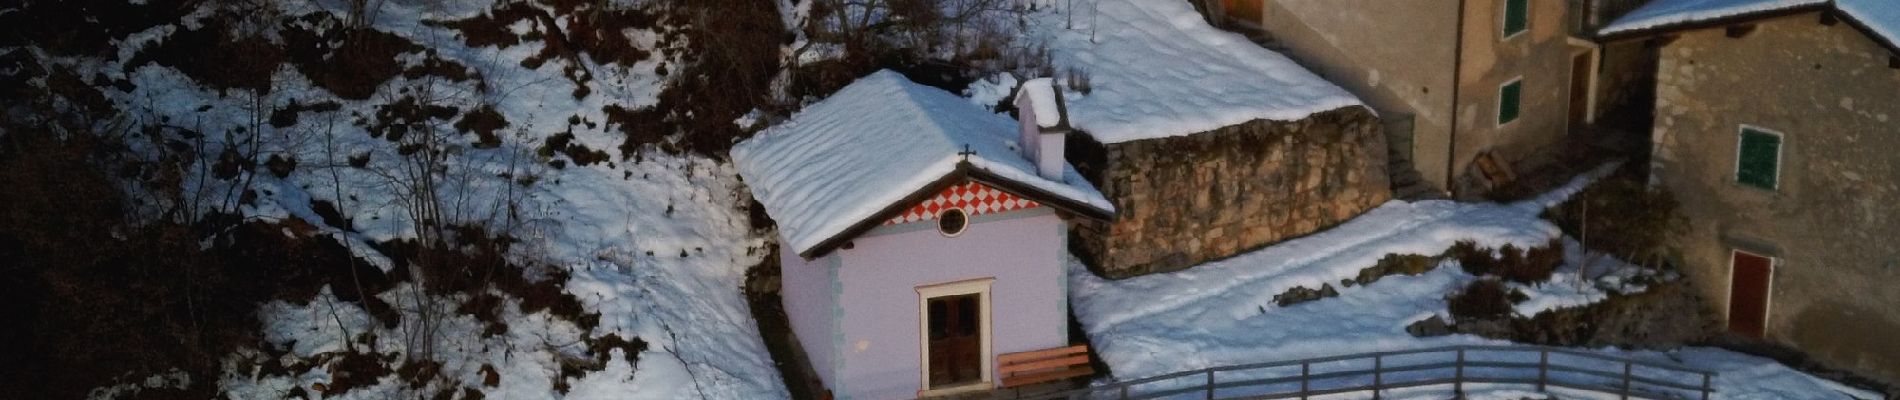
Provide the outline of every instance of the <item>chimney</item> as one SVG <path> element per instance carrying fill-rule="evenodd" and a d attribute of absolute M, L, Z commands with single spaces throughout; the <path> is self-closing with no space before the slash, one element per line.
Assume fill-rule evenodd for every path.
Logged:
<path fill-rule="evenodd" d="M 1021 86 L 1015 99 L 1015 105 L 1018 111 L 1020 148 L 1023 156 L 1036 166 L 1037 174 L 1046 179 L 1062 181 L 1065 163 L 1064 153 L 1065 137 L 1071 130 L 1066 113 L 1066 105 L 1059 90 L 1055 86 L 1052 79 L 1047 77 L 1029 80 Z"/>

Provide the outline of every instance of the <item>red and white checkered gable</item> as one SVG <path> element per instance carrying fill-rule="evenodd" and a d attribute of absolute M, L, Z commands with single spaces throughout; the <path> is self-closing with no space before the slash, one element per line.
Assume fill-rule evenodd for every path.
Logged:
<path fill-rule="evenodd" d="M 901 214 L 886 221 L 884 225 L 893 225 L 921 221 L 934 220 L 941 211 L 956 208 L 963 209 L 966 214 L 972 217 L 985 214 L 1005 212 L 1040 207 L 1039 203 L 1001 191 L 977 182 L 971 181 L 949 187 L 936 195 L 915 205 Z"/>

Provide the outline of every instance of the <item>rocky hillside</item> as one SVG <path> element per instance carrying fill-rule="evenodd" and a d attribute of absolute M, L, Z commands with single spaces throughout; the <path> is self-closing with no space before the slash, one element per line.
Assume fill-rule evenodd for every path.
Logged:
<path fill-rule="evenodd" d="M 0 257 L 8 258 L 4 319 L 28 325 L 2 334 L 3 352 L 30 366 L 0 374 L 0 387 L 33 398 L 310 398 L 783 397 L 785 393 L 737 288 L 745 270 L 763 259 L 771 247 L 746 210 L 749 200 L 721 153 L 747 130 L 733 121 L 771 107 L 771 87 L 791 35 L 791 3 L 721 1 L 84 0 L 28 1 L 0 7 L 0 91 L 6 92 L 1 133 Z"/>
<path fill-rule="evenodd" d="M 739 289 L 748 271 L 774 254 L 772 227 L 758 212 L 724 155 L 732 143 L 871 70 L 893 68 L 956 91 L 986 73 L 1039 68 L 1039 46 L 1013 42 L 1012 25 L 1030 3 L 999 0 L 950 2 L 807 0 L 24 0 L 0 8 L 0 182 L 0 320 L 23 328 L 0 330 L 0 353 L 25 366 L 0 372 L 0 390 L 30 398 L 779 398 L 788 396 Z M 1014 79 L 997 79 L 980 88 L 988 104 L 999 103 Z"/>

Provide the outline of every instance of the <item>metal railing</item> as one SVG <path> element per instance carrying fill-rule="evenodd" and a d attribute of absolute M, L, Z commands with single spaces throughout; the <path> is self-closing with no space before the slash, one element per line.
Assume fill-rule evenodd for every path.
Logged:
<path fill-rule="evenodd" d="M 1117 399 L 1121 400 L 1195 398 L 1206 399 L 1284 399 L 1369 391 L 1376 400 L 1384 390 L 1450 385 L 1454 392 L 1463 395 L 1468 384 L 1534 386 L 1539 392 L 1554 387 L 1616 395 L 1622 398 L 1680 399 L 1712 397 L 1714 372 L 1570 349 L 1538 346 L 1489 346 L 1471 345 L 1370 353 L 1209 368 L 1181 372 L 1054 393 L 1025 397 L 1021 399 Z"/>

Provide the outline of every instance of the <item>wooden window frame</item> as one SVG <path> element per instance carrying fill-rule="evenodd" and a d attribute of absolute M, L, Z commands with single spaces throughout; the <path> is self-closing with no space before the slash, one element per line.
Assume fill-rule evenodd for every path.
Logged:
<path fill-rule="evenodd" d="M 1520 29 L 1515 32 L 1511 32 L 1509 26 L 1511 6 L 1512 2 L 1517 0 L 1502 0 L 1499 9 L 1499 27 L 1501 36 L 1499 42 L 1508 41 L 1523 35 L 1531 30 L 1531 9 L 1533 4 L 1533 0 L 1523 0 L 1523 14 L 1524 18 L 1523 25 Z"/>
<path fill-rule="evenodd" d="M 1729 285 L 1723 309 L 1723 331 L 1728 332 L 1734 306 L 1735 262 L 1739 253 L 1768 260 L 1767 287 L 1764 292 L 1763 299 L 1764 304 L 1762 314 L 1762 338 L 1766 337 L 1773 304 L 1773 293 L 1775 277 L 1775 273 L 1779 268 L 1781 261 L 1778 257 L 1747 251 L 1736 248 L 1731 248 L 1728 266 Z"/>
<path fill-rule="evenodd" d="M 918 294 L 919 373 L 920 383 L 918 397 L 938 396 L 987 390 L 994 387 L 994 360 L 992 344 L 992 292 L 994 276 L 960 281 L 920 286 L 914 288 Z M 929 302 L 932 298 L 977 294 L 979 306 L 980 379 L 976 382 L 938 388 L 930 388 Z"/>
<path fill-rule="evenodd" d="M 1779 131 L 1749 124 L 1741 124 L 1737 130 L 1737 142 L 1733 171 L 1731 175 L 1731 182 L 1740 186 L 1772 192 L 1779 192 L 1782 181 L 1781 175 L 1785 159 L 1785 149 L 1787 142 L 1785 134 Z M 1776 138 L 1776 154 L 1774 168 L 1773 184 L 1766 188 L 1742 181 L 1741 177 L 1745 139 L 1748 131 L 1753 131 L 1768 134 Z"/>
<path fill-rule="evenodd" d="M 1517 122 L 1523 118 L 1524 110 L 1523 103 L 1524 91 L 1523 84 L 1524 78 L 1521 76 L 1517 76 L 1500 85 L 1497 92 L 1497 106 L 1494 112 L 1495 121 L 1497 127 L 1505 127 Z M 1517 85 L 1517 95 L 1515 101 L 1515 113 L 1509 121 L 1504 120 L 1505 100 L 1505 90 L 1513 85 Z"/>

